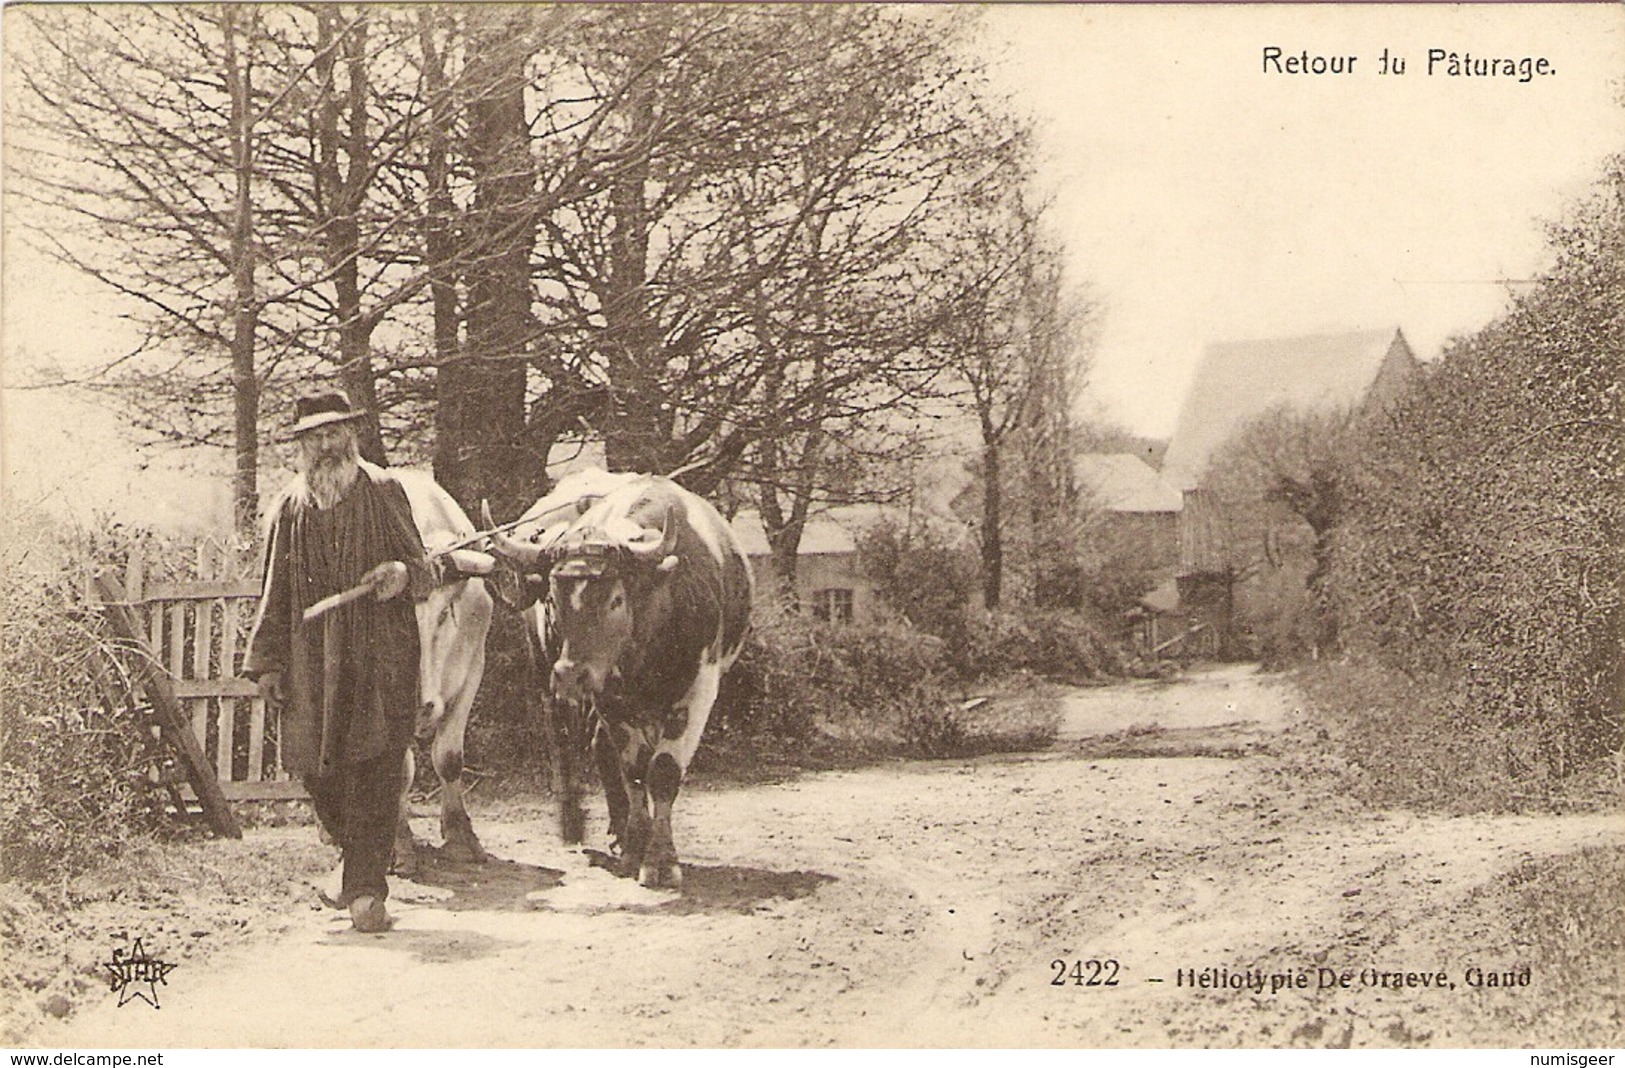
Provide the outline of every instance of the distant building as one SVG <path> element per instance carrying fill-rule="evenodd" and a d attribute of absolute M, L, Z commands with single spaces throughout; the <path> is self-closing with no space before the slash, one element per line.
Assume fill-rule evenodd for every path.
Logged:
<path fill-rule="evenodd" d="M 1085 508 L 1096 514 L 1101 522 L 1097 537 L 1116 554 L 1151 572 L 1166 572 L 1166 577 L 1171 577 L 1178 560 L 1178 517 L 1183 504 L 1180 492 L 1165 482 L 1156 470 L 1134 453 L 1097 453 L 1078 456 L 1073 469 Z"/>
<path fill-rule="evenodd" d="M 1400 392 L 1419 364 L 1400 329 L 1374 330 L 1213 344 L 1207 348 L 1184 404 L 1164 458 L 1161 476 L 1180 491 L 1198 486 L 1216 450 L 1252 420 L 1281 407 L 1304 413 L 1342 409 L 1360 409 L 1385 402 Z"/>
<path fill-rule="evenodd" d="M 803 609 L 818 618 L 838 622 L 869 621 L 876 617 L 875 592 L 861 565 L 855 533 L 848 526 L 826 514 L 808 518 L 799 545 L 796 572 L 796 599 Z M 751 563 L 755 574 L 759 595 L 772 596 L 774 579 L 770 545 L 758 513 L 753 510 L 740 512 L 730 521 Z"/>
<path fill-rule="evenodd" d="M 1377 409 L 1399 394 L 1420 365 L 1399 328 L 1352 332 L 1214 344 L 1205 351 L 1164 459 L 1162 479 L 1183 493 L 1178 540 L 1177 606 L 1170 606 L 1166 587 L 1154 604 L 1142 600 L 1142 607 L 1162 617 L 1164 634 L 1169 620 L 1178 619 L 1192 633 L 1181 654 L 1229 656 L 1241 651 L 1235 623 L 1237 579 L 1250 565 L 1230 539 L 1234 536 L 1221 503 L 1202 486 L 1213 459 L 1225 443 L 1254 420 L 1278 410 L 1306 414 L 1343 410 L 1359 412 Z"/>
<path fill-rule="evenodd" d="M 933 532 L 941 545 L 963 546 L 967 536 L 964 525 L 933 511 L 911 513 L 906 509 L 874 503 L 826 507 L 808 518 L 798 547 L 796 597 L 803 611 L 822 619 L 838 622 L 875 622 L 891 615 L 868 575 L 858 543 L 867 532 L 884 524 L 898 530 L 924 527 Z M 771 551 L 763 524 L 756 510 L 742 510 L 730 521 L 754 569 L 759 596 L 772 596 L 775 591 Z"/>

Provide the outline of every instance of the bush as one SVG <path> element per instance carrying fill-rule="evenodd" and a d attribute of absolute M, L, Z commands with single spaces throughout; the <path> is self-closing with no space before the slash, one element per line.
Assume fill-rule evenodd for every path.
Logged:
<path fill-rule="evenodd" d="M 0 645 L 0 872 L 9 878 L 48 879 L 70 875 L 120 852 L 161 823 L 140 780 L 147 765 L 139 743 L 139 728 L 122 708 L 110 712 L 100 707 L 92 683 L 92 662 L 111 646 L 95 620 L 74 597 L 72 565 L 115 541 L 106 532 L 68 544 L 51 534 L 43 521 L 32 524 L 11 516 L 0 549 L 0 610 L 3 614 L 4 641 Z"/>
<path fill-rule="evenodd" d="M 895 735 L 897 725 L 907 716 L 942 707 L 948 701 L 946 653 L 942 641 L 900 625 L 826 623 L 782 608 L 759 606 L 752 634 L 736 665 L 725 679 L 707 734 L 726 739 L 752 736 L 802 742 L 817 732 Z"/>
<path fill-rule="evenodd" d="M 1236 614 L 1247 626 L 1243 652 L 1250 658 L 1256 658 L 1266 670 L 1278 670 L 1310 660 L 1316 651 L 1319 621 L 1306 579 L 1310 567 L 1300 559 L 1291 559 L 1278 568 L 1268 568 L 1236 587 Z"/>
<path fill-rule="evenodd" d="M 1317 760 L 1331 755 L 1344 788 L 1364 802 L 1377 807 L 1414 807 L 1455 813 L 1515 810 L 1536 799 L 1553 803 L 1582 802 L 1554 761 L 1537 725 L 1507 726 L 1482 715 L 1457 679 L 1408 675 L 1372 658 L 1356 657 L 1304 670 L 1299 676 L 1307 700 L 1324 715 L 1325 735 L 1315 747 Z"/>
<path fill-rule="evenodd" d="M 908 751 L 929 758 L 949 757 L 965 751 L 969 740 L 966 728 L 953 708 L 939 705 L 932 707 L 923 707 L 904 711 L 899 727 L 902 742 Z"/>
<path fill-rule="evenodd" d="M 955 633 L 977 585 L 975 565 L 962 550 L 952 548 L 940 531 L 923 522 L 908 531 L 886 521 L 869 528 L 859 540 L 860 557 L 880 599 L 904 621 L 926 633 L 944 637 Z"/>
<path fill-rule="evenodd" d="M 760 610 L 753 635 L 732 672 L 726 677 L 697 761 L 706 770 L 780 764 L 807 767 L 842 765 L 889 757 L 958 757 L 1041 748 L 1054 740 L 1062 714 L 1053 690 L 1018 672 L 998 671 L 999 693 L 988 701 L 965 702 L 970 681 L 957 671 L 951 643 L 897 624 L 829 624 L 783 609 Z"/>
<path fill-rule="evenodd" d="M 1409 674 L 1447 679 L 1471 716 L 1515 735 L 1536 761 L 1564 775 L 1620 747 L 1625 719 L 1625 660 L 1620 640 L 1625 604 L 1620 548 L 1625 539 L 1625 354 L 1619 343 L 1621 277 L 1625 269 L 1625 156 L 1612 162 L 1604 191 L 1553 235 L 1557 265 L 1498 322 L 1453 346 L 1373 429 L 1361 458 L 1349 521 L 1337 532 L 1328 586 L 1349 646 L 1374 653 Z"/>
<path fill-rule="evenodd" d="M 1054 681 L 1083 682 L 1122 672 L 1121 653 L 1098 620 L 1082 612 L 1035 608 L 970 613 L 961 618 L 958 631 L 950 642 L 952 667 L 960 678 L 968 681 L 983 680 L 1023 670 Z"/>

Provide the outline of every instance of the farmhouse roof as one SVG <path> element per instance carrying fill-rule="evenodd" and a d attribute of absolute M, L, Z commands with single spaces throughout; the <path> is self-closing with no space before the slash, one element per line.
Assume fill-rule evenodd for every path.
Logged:
<path fill-rule="evenodd" d="M 855 553 L 857 549 L 855 538 L 847 528 L 828 516 L 818 515 L 808 518 L 799 544 L 798 555 L 839 554 Z M 731 524 L 748 556 L 766 556 L 771 552 L 764 526 L 758 513 L 752 509 L 737 513 Z"/>
<path fill-rule="evenodd" d="M 1074 464 L 1079 487 L 1092 493 L 1094 503 L 1108 511 L 1136 513 L 1155 512 L 1178 512 L 1182 505 L 1182 497 L 1179 491 L 1165 482 L 1155 469 L 1133 453 L 1096 453 L 1080 455 Z"/>
<path fill-rule="evenodd" d="M 870 504 L 852 504 L 826 507 L 809 516 L 799 544 L 798 555 L 835 554 L 858 552 L 857 537 L 879 525 L 889 523 L 899 527 L 907 524 L 909 517 L 905 510 L 892 505 Z M 740 511 L 730 522 L 748 556 L 764 556 L 770 554 L 770 547 L 758 512 L 752 508 Z M 950 545 L 962 544 L 966 536 L 964 525 L 928 508 L 914 519 L 927 525 Z"/>
<path fill-rule="evenodd" d="M 1417 362 L 1400 329 L 1383 329 L 1211 344 L 1206 350 L 1182 409 L 1162 467 L 1163 478 L 1176 489 L 1190 489 L 1199 482 L 1214 451 L 1244 423 L 1280 406 L 1305 412 L 1363 405 L 1385 367 L 1407 372 Z"/>

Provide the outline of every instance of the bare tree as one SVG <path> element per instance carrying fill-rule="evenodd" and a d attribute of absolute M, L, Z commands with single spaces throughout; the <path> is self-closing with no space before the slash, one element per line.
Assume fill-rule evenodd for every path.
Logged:
<path fill-rule="evenodd" d="M 563 81 L 593 87 L 597 110 L 581 104 L 579 119 L 554 151 L 598 158 L 604 178 L 598 191 L 544 220 L 543 256 L 555 288 L 545 302 L 548 317 L 566 329 L 566 345 L 582 355 L 579 372 L 608 391 L 611 406 L 597 421 L 613 466 L 688 472 L 687 481 L 704 489 L 752 464 L 787 459 L 786 449 L 753 451 L 765 438 L 810 431 L 880 367 L 906 357 L 900 328 L 915 310 L 897 284 L 956 161 L 969 167 L 973 149 L 950 102 L 960 91 L 940 35 L 867 8 L 641 8 L 618 9 Z"/>
<path fill-rule="evenodd" d="M 977 474 L 980 488 L 979 529 L 984 605 L 996 609 L 1003 599 L 1005 580 L 1006 504 L 1010 483 L 1037 474 L 1032 487 L 1040 496 L 1067 496 L 1070 479 L 1052 466 L 1034 473 L 1007 471 L 1006 457 L 1021 432 L 1031 432 L 1034 446 L 1056 431 L 1071 420 L 1071 413 L 1044 408 L 1056 388 L 1074 388 L 1081 379 L 1082 365 L 1066 366 L 1079 356 L 1078 316 L 1082 306 L 1069 304 L 1061 284 L 1058 251 L 1043 239 L 1038 209 L 1028 203 L 1019 184 L 988 189 L 981 221 L 964 232 L 957 262 L 965 265 L 951 284 L 956 288 L 951 312 L 941 323 L 937 337 L 953 380 L 955 401 L 974 422 L 978 438 Z"/>
<path fill-rule="evenodd" d="M 934 23 L 905 22 L 901 27 L 865 14 L 838 29 L 837 39 L 852 42 L 839 65 L 813 71 L 834 91 L 805 124 L 785 167 L 783 196 L 811 206 L 799 238 L 755 289 L 750 339 L 767 368 L 756 408 L 757 440 L 744 454 L 735 476 L 752 483 L 781 587 L 793 590 L 799 539 L 810 515 L 820 504 L 894 499 L 905 493 L 898 458 L 915 444 L 906 434 L 941 367 L 926 340 L 941 294 L 915 282 L 941 260 L 943 234 L 974 210 L 952 172 L 982 172 L 1004 143 L 963 119 L 962 73 Z M 740 199 L 760 212 L 778 210 L 771 195 Z"/>
<path fill-rule="evenodd" d="M 1005 482 L 1020 510 L 1005 509 L 1019 553 L 1016 570 L 1023 598 L 1030 603 L 1075 608 L 1086 597 L 1085 528 L 1088 517 L 1086 491 L 1077 484 L 1076 463 L 1087 435 L 1079 413 L 1090 367 L 1096 307 L 1083 291 L 1066 286 L 1059 257 L 1053 248 L 1036 263 L 1026 291 L 1031 327 L 1027 344 L 1027 373 L 1033 381 L 1027 411 L 1010 444 L 1018 465 Z"/>
<path fill-rule="evenodd" d="M 702 490 L 733 478 L 756 487 L 776 543 L 790 561 L 809 507 L 855 488 L 890 415 L 929 393 L 938 349 L 924 343 L 948 295 L 933 279 L 955 232 L 979 210 L 978 185 L 1020 182 L 1001 122 L 988 121 L 951 48 L 956 18 L 872 8 L 640 6 L 394 10 L 362 5 L 84 9 L 30 14 L 42 31 L 24 75 L 37 142 L 23 170 L 36 203 L 76 225 L 38 231 L 56 253 L 149 309 L 144 346 L 105 377 L 150 428 L 175 440 L 233 446 L 238 463 L 240 525 L 252 522 L 259 415 L 297 379 L 337 377 L 374 416 L 363 438 L 375 460 L 433 413 L 435 471 L 465 501 L 487 494 L 516 505 L 541 489 L 549 446 L 568 433 L 602 437 L 614 467 L 675 472 Z"/>
<path fill-rule="evenodd" d="M 231 373 L 234 407 L 234 527 L 242 534 L 250 531 L 258 513 L 258 438 L 259 388 L 255 357 L 259 308 L 254 282 L 257 264 L 254 242 L 255 109 L 253 97 L 254 64 L 240 47 L 239 16 L 247 20 L 246 35 L 252 37 L 256 11 L 225 6 L 220 12 L 223 71 L 230 103 L 228 143 L 230 147 L 233 194 L 227 259 L 231 269 Z"/>
<path fill-rule="evenodd" d="M 15 105 L 26 141 L 10 163 L 20 196 L 40 218 L 27 239 L 131 301 L 145 335 L 138 349 L 102 368 L 85 383 L 115 390 L 130 403 L 140 425 L 178 441 L 215 442 L 225 428 L 235 453 L 234 508 L 238 530 L 251 531 L 257 508 L 258 418 L 266 350 L 285 347 L 298 329 L 291 315 L 261 285 L 263 267 L 273 259 L 267 222 L 287 205 L 263 170 L 268 128 L 287 104 L 283 76 L 264 48 L 263 9 L 227 5 L 144 9 L 32 9 L 15 23 L 27 37 L 17 75 L 23 91 Z"/>
<path fill-rule="evenodd" d="M 530 134 L 525 115 L 526 63 L 532 47 L 524 8 L 493 8 L 472 12 L 466 80 L 479 89 L 467 105 L 467 155 L 473 172 L 474 198 L 466 223 L 475 253 L 461 266 L 467 289 L 465 345 L 457 357 L 439 367 L 436 474 L 453 494 L 466 500 L 480 491 L 514 503 L 535 483 L 537 465 L 526 456 L 525 356 L 531 331 L 529 262 L 535 234 L 535 170 L 530 158 Z"/>
<path fill-rule="evenodd" d="M 1244 575 L 1287 567 L 1303 579 L 1300 589 L 1277 595 L 1301 599 L 1306 592 L 1313 622 L 1308 639 L 1316 650 L 1329 650 L 1335 646 L 1339 631 L 1326 586 L 1333 558 L 1336 533 L 1348 510 L 1355 457 L 1354 436 L 1359 420 L 1356 410 L 1297 411 L 1277 407 L 1240 428 L 1216 453 L 1203 483 L 1219 500 L 1228 530 L 1232 571 Z M 1286 613 L 1291 606 L 1271 606 L 1277 613 Z"/>

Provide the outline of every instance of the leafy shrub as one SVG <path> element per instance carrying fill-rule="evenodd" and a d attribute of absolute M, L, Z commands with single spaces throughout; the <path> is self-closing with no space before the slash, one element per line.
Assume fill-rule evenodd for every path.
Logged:
<path fill-rule="evenodd" d="M 1337 535 L 1329 587 L 1348 645 L 1377 654 L 1408 674 L 1443 677 L 1474 718 L 1516 734 L 1538 762 L 1562 774 L 1620 745 L 1625 714 L 1625 660 L 1619 638 L 1625 619 L 1621 546 L 1625 540 L 1625 355 L 1618 341 L 1625 271 L 1625 156 L 1613 162 L 1605 191 L 1554 234 L 1557 264 L 1502 320 L 1453 346 L 1369 435 L 1348 521 Z"/>
<path fill-rule="evenodd" d="M 1053 690 L 1018 672 L 998 672 L 998 692 L 991 700 L 966 702 L 968 682 L 956 669 L 951 643 L 897 624 L 829 624 L 784 609 L 770 609 L 760 615 L 753 635 L 732 672 L 725 678 L 698 761 L 701 768 L 739 770 L 742 762 L 752 761 L 812 767 L 897 756 L 943 758 L 1041 748 L 1054 740 L 1061 717 Z"/>
<path fill-rule="evenodd" d="M 945 637 L 955 632 L 977 586 L 975 565 L 962 550 L 953 548 L 939 530 L 923 522 L 908 530 L 884 521 L 868 529 L 859 540 L 859 551 L 865 568 L 881 601 L 906 622 L 926 633 Z"/>
<path fill-rule="evenodd" d="M 975 612 L 962 617 L 957 634 L 949 641 L 953 668 L 963 680 L 983 680 L 1022 670 L 1056 681 L 1086 681 L 1121 672 L 1120 651 L 1097 620 L 1083 612 L 1036 608 L 1021 608 L 994 612 Z"/>
<path fill-rule="evenodd" d="M 1322 714 L 1326 732 L 1318 749 L 1329 750 L 1345 788 L 1366 803 L 1379 807 L 1405 806 L 1459 813 L 1512 810 L 1537 797 L 1557 801 L 1563 784 L 1555 765 L 1541 755 L 1548 751 L 1532 725 L 1507 726 L 1482 715 L 1456 680 L 1446 677 L 1408 675 L 1374 658 L 1356 656 L 1339 663 L 1318 665 L 1299 674 L 1307 700 Z"/>
<path fill-rule="evenodd" d="M 904 710 L 900 726 L 902 742 L 909 751 L 928 758 L 945 757 L 962 753 L 968 742 L 967 730 L 952 707 L 940 706 Z"/>
<path fill-rule="evenodd" d="M 1278 568 L 1266 569 L 1236 588 L 1236 613 L 1248 629 L 1244 637 L 1246 655 L 1258 659 L 1266 670 L 1278 670 L 1310 659 L 1316 648 L 1319 622 L 1306 580 L 1308 565 L 1300 559 L 1290 559 Z"/>
<path fill-rule="evenodd" d="M 900 718 L 942 706 L 947 701 L 945 648 L 940 640 L 898 624 L 828 624 L 782 608 L 762 607 L 758 611 L 751 638 L 724 683 L 707 732 L 719 736 L 765 735 L 788 741 L 805 740 L 816 732 L 852 727 L 854 720 L 866 721 L 871 734 L 893 734 Z"/>
<path fill-rule="evenodd" d="M 92 663 L 111 643 L 73 592 L 74 567 L 90 553 L 105 552 L 115 540 L 106 531 L 68 543 L 56 536 L 44 522 L 10 516 L 0 548 L 0 603 L 5 641 L 0 642 L 0 868 L 5 876 L 41 880 L 69 875 L 122 852 L 131 843 L 160 824 L 139 780 L 146 767 L 139 746 L 138 728 L 123 709 L 101 709 L 92 682 Z"/>

